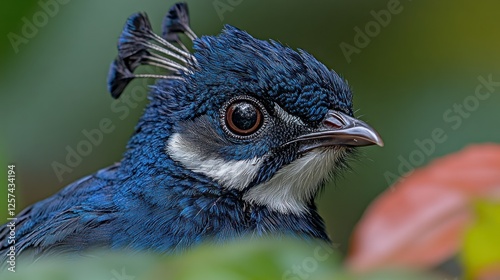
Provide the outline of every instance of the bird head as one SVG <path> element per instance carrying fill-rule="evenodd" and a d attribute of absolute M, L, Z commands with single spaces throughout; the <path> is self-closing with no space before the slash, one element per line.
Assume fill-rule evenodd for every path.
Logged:
<path fill-rule="evenodd" d="M 168 159 L 191 172 L 205 176 L 222 188 L 237 191 L 244 201 L 252 205 L 263 206 L 277 212 L 299 214 L 306 211 L 322 186 L 347 164 L 348 157 L 356 147 L 383 143 L 376 131 L 364 122 L 353 117 L 352 94 L 347 82 L 308 53 L 301 50 L 297 51 L 273 41 L 258 40 L 247 33 L 231 26 L 226 26 L 220 35 L 197 38 L 190 28 L 186 4 L 178 4 L 171 9 L 164 22 L 163 38 L 154 34 L 144 13 L 133 15 L 129 20 L 120 39 L 119 56 L 112 65 L 109 78 L 110 92 L 117 98 L 131 79 L 138 77 L 160 78 L 150 96 L 151 103 L 146 110 L 144 119 L 158 124 L 155 129 L 164 130 L 161 149 Z M 136 67 L 147 64 L 170 70 L 171 75 L 132 74 Z M 193 40 L 194 53 L 190 54 L 179 39 L 179 34 L 184 34 Z"/>

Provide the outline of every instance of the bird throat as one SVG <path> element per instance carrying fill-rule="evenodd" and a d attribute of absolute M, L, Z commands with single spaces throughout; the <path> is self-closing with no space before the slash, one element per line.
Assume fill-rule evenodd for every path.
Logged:
<path fill-rule="evenodd" d="M 321 186 L 332 177 L 338 159 L 343 157 L 343 150 L 328 148 L 316 149 L 307 153 L 279 170 L 267 181 L 246 189 L 253 180 L 262 166 L 263 158 L 255 158 L 243 160 L 227 160 L 220 158 L 212 158 L 201 155 L 197 149 L 193 149 L 183 138 L 181 134 L 175 133 L 170 138 L 167 144 L 166 151 L 172 159 L 191 171 L 202 174 L 210 178 L 225 188 L 229 189 L 246 190 L 242 198 L 250 204 L 267 207 L 271 210 L 286 214 L 302 214 L 308 211 L 308 206 L 312 202 Z"/>

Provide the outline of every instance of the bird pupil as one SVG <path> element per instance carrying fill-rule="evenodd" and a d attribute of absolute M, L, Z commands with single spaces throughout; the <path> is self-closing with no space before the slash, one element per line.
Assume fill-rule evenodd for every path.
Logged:
<path fill-rule="evenodd" d="M 243 131 L 246 131 L 251 129 L 257 124 L 258 114 L 254 105 L 247 102 L 242 102 L 237 104 L 233 105 L 233 112 L 231 120 L 235 127 Z"/>

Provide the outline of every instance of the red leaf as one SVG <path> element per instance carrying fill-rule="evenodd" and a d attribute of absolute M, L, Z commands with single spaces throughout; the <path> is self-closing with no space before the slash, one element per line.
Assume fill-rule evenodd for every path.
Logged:
<path fill-rule="evenodd" d="M 473 218 L 470 202 L 479 197 L 487 198 L 500 197 L 500 145 L 486 144 L 467 147 L 462 151 L 436 160 L 426 167 L 417 170 L 378 197 L 367 210 L 354 232 L 347 263 L 353 270 L 361 272 L 376 268 L 391 266 L 403 266 L 420 268 L 434 266 L 454 255 L 458 251 L 464 229 Z"/>

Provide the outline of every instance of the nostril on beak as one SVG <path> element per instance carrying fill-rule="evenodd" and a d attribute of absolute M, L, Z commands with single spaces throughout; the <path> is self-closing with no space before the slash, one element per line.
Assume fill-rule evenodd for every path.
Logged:
<path fill-rule="evenodd" d="M 327 117 L 323 122 L 326 127 L 334 129 L 339 129 L 343 128 L 346 124 L 344 120 L 342 119 L 340 115 L 333 113 L 329 113 L 328 112 Z"/>

